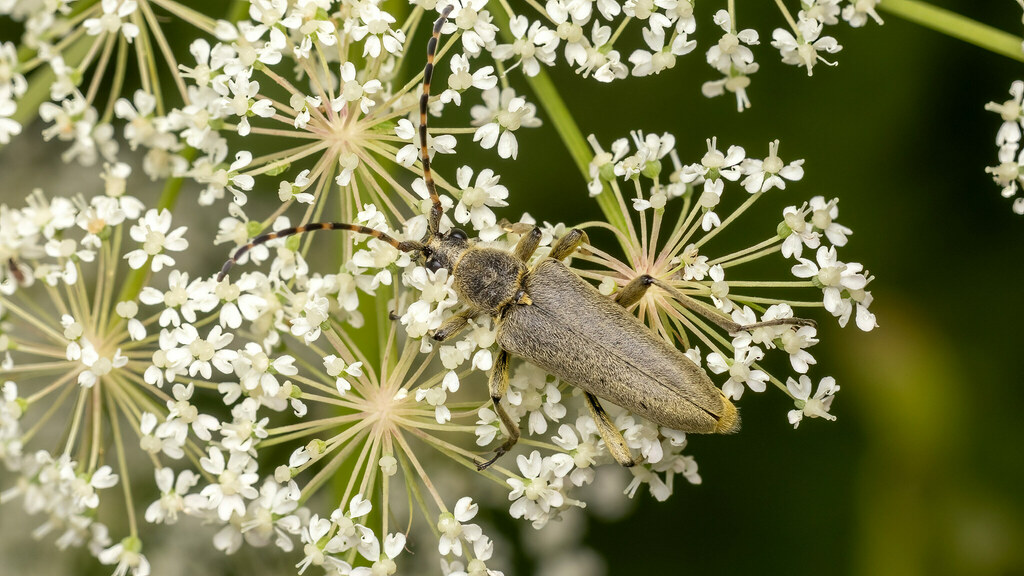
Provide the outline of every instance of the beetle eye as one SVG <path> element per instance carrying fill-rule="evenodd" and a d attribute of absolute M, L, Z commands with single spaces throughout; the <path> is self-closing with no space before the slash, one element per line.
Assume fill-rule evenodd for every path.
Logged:
<path fill-rule="evenodd" d="M 449 231 L 449 236 L 462 240 L 467 240 L 468 238 L 466 232 L 461 229 L 454 228 Z"/>
<path fill-rule="evenodd" d="M 440 261 L 436 259 L 430 258 L 432 259 L 427 260 L 425 264 L 426 268 L 433 272 L 436 272 L 443 267 Z"/>

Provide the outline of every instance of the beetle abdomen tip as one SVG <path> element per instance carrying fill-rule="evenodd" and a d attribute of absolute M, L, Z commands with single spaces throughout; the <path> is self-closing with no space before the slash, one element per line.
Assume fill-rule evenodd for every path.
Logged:
<path fill-rule="evenodd" d="M 740 419 L 737 408 L 728 398 L 723 395 L 722 398 L 723 406 L 723 410 L 715 428 L 715 433 L 724 434 L 737 433 L 740 428 Z"/>

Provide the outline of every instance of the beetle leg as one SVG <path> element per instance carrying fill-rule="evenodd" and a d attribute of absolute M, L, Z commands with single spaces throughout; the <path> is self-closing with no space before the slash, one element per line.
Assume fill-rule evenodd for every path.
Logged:
<path fill-rule="evenodd" d="M 496 451 L 494 456 L 485 462 L 477 463 L 477 469 L 482 470 L 488 467 L 515 445 L 520 436 L 519 426 L 507 413 L 500 403 L 507 391 L 509 383 L 508 373 L 509 355 L 507 351 L 501 350 L 496 360 L 489 381 L 490 394 L 494 409 L 508 433 L 508 438 Z"/>
<path fill-rule="evenodd" d="M 557 260 L 561 260 L 569 256 L 583 243 L 589 243 L 588 236 L 582 230 L 574 228 L 568 232 L 557 241 L 551 250 L 550 257 Z"/>
<path fill-rule="evenodd" d="M 542 236 L 542 232 L 538 227 L 534 226 L 531 230 L 522 236 L 514 248 L 513 255 L 525 263 L 533 254 L 539 245 Z"/>
<path fill-rule="evenodd" d="M 735 334 L 740 332 L 763 327 L 786 325 L 805 326 L 817 326 L 813 320 L 798 318 L 782 318 L 746 325 L 742 325 L 721 314 L 699 301 L 683 293 L 667 283 L 656 278 L 652 278 L 653 284 L 666 291 L 685 308 L 716 324 L 730 334 Z"/>
<path fill-rule="evenodd" d="M 440 327 L 433 333 L 432 338 L 438 342 L 442 342 L 456 335 L 464 329 L 470 320 L 480 313 L 472 308 L 468 308 L 455 314 L 444 321 Z"/>
<path fill-rule="evenodd" d="M 627 308 L 638 302 L 644 295 L 655 280 L 651 275 L 644 274 L 633 279 L 614 296 L 614 300 L 622 306 Z"/>
<path fill-rule="evenodd" d="M 595 422 L 598 430 L 610 453 L 619 464 L 626 467 L 631 467 L 636 463 L 631 454 L 625 439 L 604 410 L 597 397 L 589 393 L 584 392 L 588 407 Z M 654 282 L 654 278 L 649 275 L 645 274 L 635 278 L 614 296 L 614 300 L 626 309 L 640 300 Z"/>
<path fill-rule="evenodd" d="M 586 401 L 601 437 L 604 441 L 608 450 L 617 462 L 624 467 L 632 467 L 637 463 L 632 457 L 628 446 L 621 432 L 613 423 L 601 405 L 599 399 L 589 392 L 584 392 Z"/>

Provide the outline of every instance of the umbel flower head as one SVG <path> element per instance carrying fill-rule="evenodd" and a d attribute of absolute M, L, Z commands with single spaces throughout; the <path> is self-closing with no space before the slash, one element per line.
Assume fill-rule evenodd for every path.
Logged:
<path fill-rule="evenodd" d="M 0 492 L 0 503 L 20 501 L 27 512 L 40 518 L 33 534 L 54 539 L 60 548 L 85 547 L 102 562 L 139 575 L 148 574 L 148 562 L 142 551 L 135 505 L 143 478 L 129 483 L 129 472 L 149 467 L 161 490 L 183 496 L 197 479 L 184 471 L 175 485 L 169 464 L 199 453 L 201 442 L 220 422 L 189 403 L 195 383 L 164 389 L 153 375 L 158 323 L 177 321 L 177 314 L 140 314 L 140 308 L 159 302 L 162 307 L 175 301 L 174 293 L 188 291 L 195 306 L 186 316 L 214 307 L 218 300 L 201 298 L 202 286 L 175 269 L 156 281 L 150 273 L 176 264 L 175 256 L 188 247 L 184 227 L 174 227 L 169 211 L 148 210 L 141 201 L 124 193 L 127 166 L 107 167 L 107 195 L 50 198 L 36 189 L 19 209 L 0 204 L 0 256 L 5 264 L 0 279 L 0 459 L 17 480 L 4 479 Z M 147 518 L 172 523 L 184 503 L 168 497 L 156 514 L 145 513 Z M 127 509 L 127 537 L 115 543 L 110 532 L 125 530 L 116 510 Z M 171 284 L 164 299 L 152 300 L 151 279 L 156 285 Z M 53 442 L 53 429 L 63 430 L 60 442 Z"/>
<path fill-rule="evenodd" d="M 253 2 L 245 19 L 233 24 L 219 23 L 214 41 L 197 40 L 190 46 L 195 62 L 180 66 L 190 96 L 187 104 L 149 122 L 199 154 L 182 173 L 204 186 L 197 201 L 208 206 L 228 197 L 230 217 L 221 222 L 221 240 L 241 243 L 274 224 L 291 205 L 304 205 L 300 224 L 322 213 L 337 214 L 339 220 L 353 222 L 368 203 L 388 218 L 404 222 L 430 210 L 428 194 L 416 163 L 421 158 L 417 130 L 422 83 L 431 83 L 409 59 L 418 64 L 420 54 L 409 48 L 420 43 L 421 22 L 437 16 L 418 3 L 400 18 L 376 1 L 326 8 L 313 1 L 286 6 L 270 2 Z M 469 135 L 485 149 L 495 149 L 501 158 L 515 158 L 518 148 L 516 131 L 540 125 L 535 106 L 506 86 L 499 91 L 495 67 L 480 59 L 496 44 L 489 14 L 478 2 L 465 4 L 441 29 L 446 35 L 438 54 L 463 49 L 437 70 L 448 85 L 429 101 L 429 113 L 439 117 L 446 107 L 481 101 L 472 107 L 472 126 L 433 127 L 426 142 L 429 155 L 455 153 L 457 135 Z M 489 206 L 500 205 L 500 199 L 483 190 L 489 186 L 439 178 L 436 186 L 451 193 L 480 222 Z M 281 206 L 270 216 L 256 221 L 247 214 L 249 195 L 255 190 L 274 190 Z M 125 118 L 133 116 L 131 103 L 124 101 Z M 437 3 L 438 13 L 449 5 Z"/>
<path fill-rule="evenodd" d="M 609 154 L 591 137 L 596 154 L 591 166 L 593 195 L 610 195 L 619 227 L 603 223 L 584 223 L 583 228 L 611 228 L 623 254 L 622 258 L 593 246 L 577 260 L 597 265 L 578 268 L 578 273 L 600 283 L 601 292 L 612 295 L 634 288 L 642 281 L 653 286 L 637 301 L 636 313 L 662 336 L 692 350 L 694 357 L 704 357 L 708 370 L 726 379 L 721 385 L 723 393 L 738 401 L 746 389 L 762 393 L 769 382 L 792 397 L 800 410 L 807 406 L 808 392 L 769 373 L 760 362 L 773 348 L 787 353 L 794 373 L 805 375 L 817 361 L 808 349 L 818 343 L 815 324 L 793 320 L 798 310 L 823 308 L 845 326 L 853 317 L 860 330 L 872 330 L 877 323 L 869 308 L 873 297 L 866 288 L 873 278 L 859 263 L 846 263 L 838 259 L 837 248 L 845 246 L 851 230 L 838 223 L 838 200 L 817 196 L 802 204 L 787 207 L 762 242 L 718 256 L 708 248 L 710 242 L 766 195 L 781 194 L 788 184 L 803 178 L 803 159 L 787 163 L 779 155 L 779 141 L 771 142 L 766 158 L 748 157 L 743 147 L 731 146 L 721 151 L 715 138 L 707 141 L 707 152 L 699 162 L 683 164 L 676 153 L 674 136 L 637 133 L 613 143 Z M 737 278 L 741 266 L 776 254 L 795 262 L 786 269 L 791 279 L 763 280 Z M 744 200 L 729 212 L 721 212 L 727 186 Z M 831 403 L 831 398 L 803 412 L 810 416 L 823 416 Z M 679 213 L 674 221 L 667 216 L 675 205 Z M 788 295 L 800 290 L 805 296 Z"/>

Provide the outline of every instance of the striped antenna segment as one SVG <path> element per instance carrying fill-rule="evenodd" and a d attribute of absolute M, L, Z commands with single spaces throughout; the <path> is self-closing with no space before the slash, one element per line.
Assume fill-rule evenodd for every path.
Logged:
<path fill-rule="evenodd" d="M 420 118 L 419 133 L 421 148 L 421 160 L 425 182 L 432 204 L 431 212 L 428 222 L 428 234 L 433 235 L 438 232 L 440 221 L 443 211 L 442 207 L 431 172 L 427 140 L 428 130 L 427 110 L 435 55 L 442 27 L 453 10 L 454 5 L 448 5 L 443 9 L 439 18 L 435 21 L 432 34 L 427 47 L 427 62 L 424 69 L 423 84 L 423 90 L 420 100 Z"/>
<path fill-rule="evenodd" d="M 380 231 L 360 225 L 332 222 L 323 222 L 288 228 L 258 236 L 245 245 L 238 248 L 232 257 L 226 261 L 217 277 L 218 282 L 222 281 L 227 275 L 232 266 L 246 253 L 254 247 L 275 239 L 303 233 L 324 230 L 342 230 L 365 234 L 386 242 L 404 252 L 414 251 L 422 248 L 421 244 L 416 242 L 399 241 Z"/>

